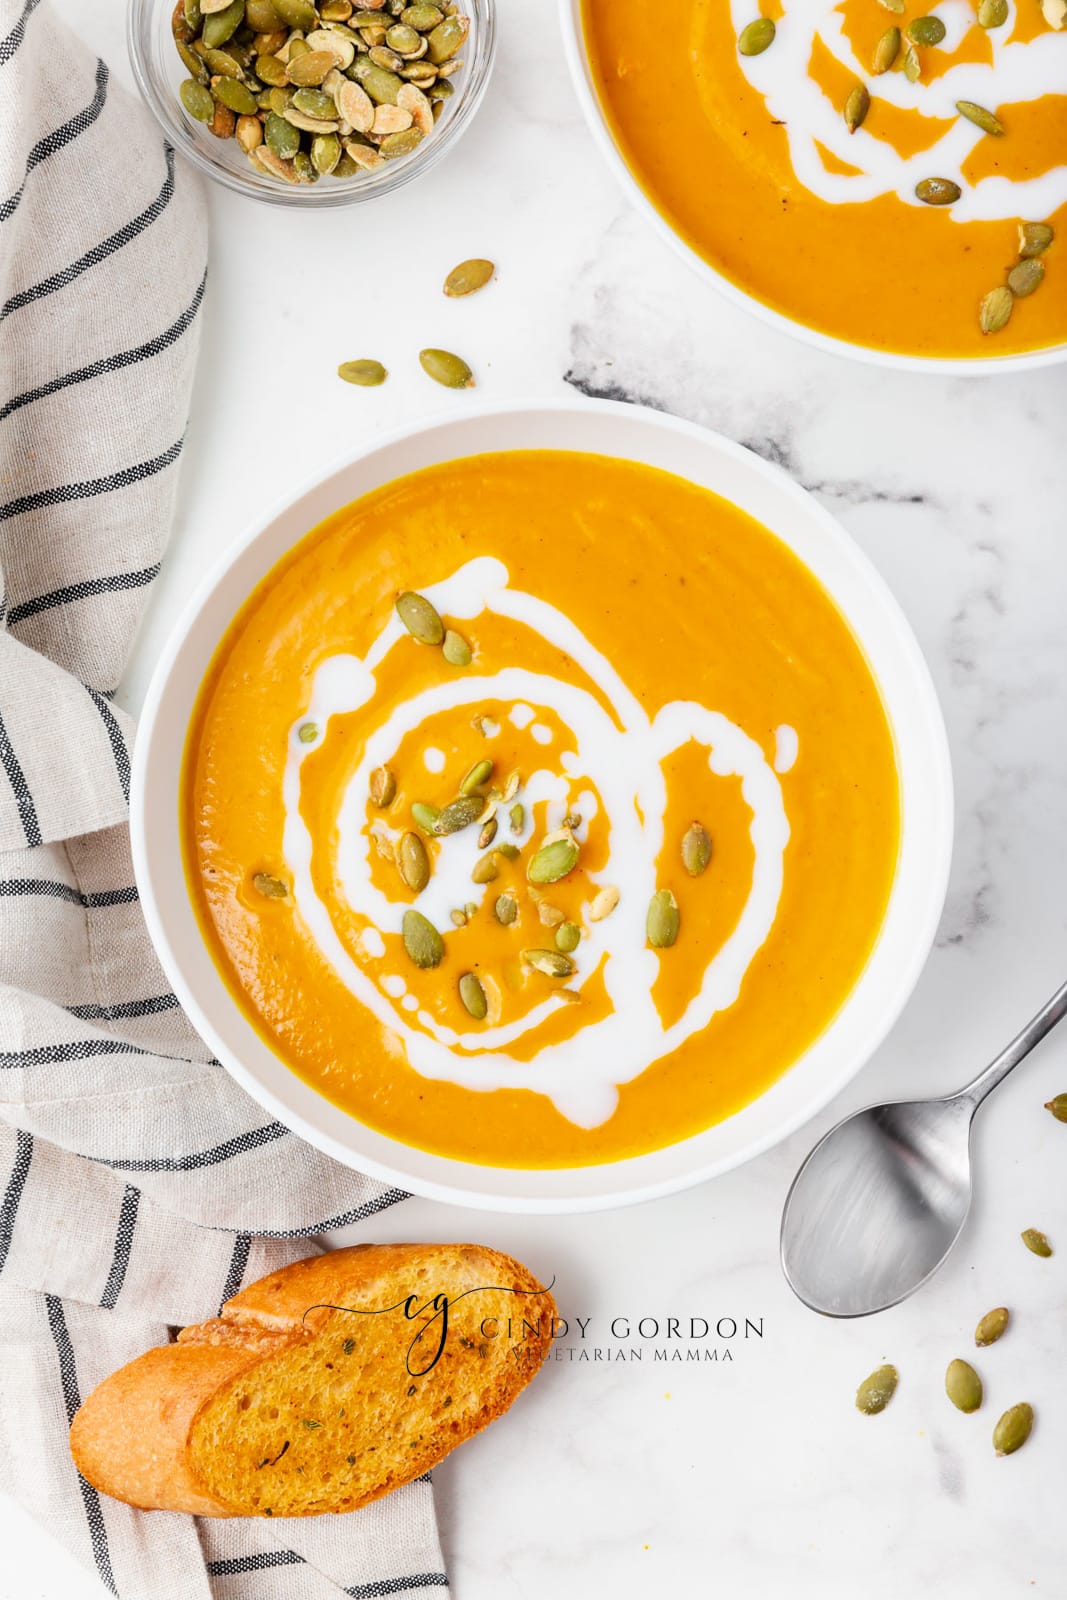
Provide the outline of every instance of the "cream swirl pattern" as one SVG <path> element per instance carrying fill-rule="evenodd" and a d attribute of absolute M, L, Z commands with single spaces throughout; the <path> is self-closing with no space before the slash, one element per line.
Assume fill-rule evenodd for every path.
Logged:
<path fill-rule="evenodd" d="M 650 719 L 614 667 L 559 610 L 511 586 L 501 561 L 486 556 L 469 561 L 444 581 L 421 590 L 443 615 L 468 621 L 488 610 L 523 623 L 569 654 L 607 697 L 611 713 L 588 691 L 568 682 L 518 667 L 448 679 L 398 706 L 373 730 L 338 814 L 340 895 L 371 924 L 363 941 L 364 964 L 346 948 L 312 880 L 313 838 L 300 812 L 301 767 L 310 750 L 298 737 L 299 726 L 310 718 L 328 739 L 330 719 L 373 703 L 376 669 L 392 649 L 411 645 L 396 617 L 390 617 L 365 657 L 334 655 L 317 667 L 307 710 L 291 728 L 284 777 L 284 849 L 296 906 L 319 951 L 351 993 L 401 1042 L 410 1065 L 420 1074 L 480 1091 L 519 1087 L 545 1095 L 573 1124 L 590 1129 L 609 1119 L 617 1104 L 618 1088 L 664 1057 L 736 1000 L 744 975 L 774 924 L 782 886 L 784 853 L 790 832 L 779 777 L 755 740 L 720 713 L 693 702 L 671 702 Z M 528 814 L 544 801 L 549 828 L 558 824 L 576 793 L 587 821 L 599 795 L 610 823 L 610 879 L 622 892 L 613 916 L 589 925 L 573 987 L 600 971 L 614 1010 L 564 1041 L 546 1042 L 529 1061 L 508 1054 L 508 1046 L 536 1030 L 564 1001 L 553 995 L 516 1020 L 460 1034 L 428 1014 L 396 973 L 373 970 L 384 951 L 383 932 L 398 933 L 408 899 L 393 901 L 372 882 L 365 801 L 370 770 L 388 762 L 401 740 L 437 713 L 482 705 L 489 699 L 511 704 L 514 723 L 538 727 L 547 756 L 557 737 L 550 722 L 565 723 L 569 737 L 523 785 Z M 708 963 L 698 990 L 677 1020 L 665 1028 L 652 997 L 660 956 L 646 945 L 644 921 L 662 843 L 666 791 L 660 762 L 689 739 L 707 748 L 709 770 L 719 778 L 736 778 L 750 813 L 754 864 L 748 897 L 736 926 Z M 469 879 L 476 851 L 472 832 L 450 838 L 433 877 L 414 903 L 449 938 L 448 907 L 487 893 Z"/>

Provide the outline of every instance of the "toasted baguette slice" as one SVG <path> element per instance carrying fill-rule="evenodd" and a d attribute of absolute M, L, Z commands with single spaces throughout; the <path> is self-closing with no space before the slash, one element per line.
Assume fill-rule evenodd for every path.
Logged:
<path fill-rule="evenodd" d="M 175 1344 L 149 1351 L 103 1381 L 88 1397 L 71 1424 L 71 1450 L 78 1469 L 100 1491 L 138 1507 L 216 1516 L 299 1516 L 352 1510 L 419 1476 L 506 1410 L 540 1367 L 550 1346 L 554 1301 L 521 1263 L 481 1245 L 361 1245 L 296 1262 L 245 1289 L 227 1303 L 218 1318 L 181 1331 Z"/>

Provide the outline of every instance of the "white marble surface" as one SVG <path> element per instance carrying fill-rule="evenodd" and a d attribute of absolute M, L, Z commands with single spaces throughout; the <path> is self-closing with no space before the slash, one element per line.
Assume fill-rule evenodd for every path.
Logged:
<path fill-rule="evenodd" d="M 617 1350 L 607 1331 L 612 1316 L 763 1318 L 763 1341 L 736 1342 L 732 1365 L 554 1361 L 505 1423 L 463 1449 L 436 1474 L 443 1537 L 457 1600 L 688 1594 L 750 1600 L 897 1600 L 908 1591 L 959 1600 L 1066 1594 L 1061 1535 L 1067 1411 L 1063 1334 L 1067 1297 L 1067 1133 L 1041 1107 L 1067 1084 L 1067 1032 L 1047 1042 L 986 1109 L 976 1137 L 975 1213 L 948 1268 L 915 1300 L 870 1322 L 824 1323 L 793 1301 L 777 1269 L 777 1221 L 789 1179 L 811 1143 L 841 1113 L 875 1097 L 947 1089 L 984 1061 L 1065 976 L 1067 688 L 1064 407 L 1066 368 L 984 380 L 897 375 L 815 352 L 725 306 L 664 248 L 615 188 L 588 139 L 567 79 L 552 6 L 501 0 L 501 52 L 486 102 L 466 139 L 430 180 L 366 211 L 295 217 L 213 193 L 212 275 L 175 539 L 122 698 L 136 708 L 168 623 L 214 553 L 291 486 L 395 422 L 467 403 L 433 388 L 414 360 L 420 345 L 438 342 L 468 354 L 483 398 L 606 392 L 696 418 L 780 461 L 834 511 L 883 572 L 915 626 L 943 699 L 956 773 L 958 837 L 950 894 L 937 945 L 909 1008 L 876 1058 L 832 1108 L 775 1152 L 697 1191 L 630 1211 L 566 1221 L 479 1216 L 418 1201 L 382 1217 L 382 1238 L 480 1236 L 556 1276 L 564 1312 L 592 1318 L 585 1345 Z M 0 1596 L 95 1596 L 97 1586 L 10 1507 L 0 1519 Z M 976 1417 L 957 1415 L 942 1395 L 946 1360 L 967 1352 L 978 1314 L 1004 1301 L 1017 1313 L 1010 1336 L 979 1358 L 988 1400 Z M 115 0 L 60 0 L 62 12 L 121 69 L 122 9 Z M 470 303 L 445 304 L 437 285 L 453 261 L 481 252 L 499 262 L 499 283 Z M 989 1434 L 999 1410 L 1025 1397 L 1038 1409 L 1036 1434 L 1019 1457 L 995 1460 Z M 882 1418 L 862 1419 L 851 1405 L 856 1382 L 886 1358 L 901 1369 L 900 1394 Z M 332 375 L 339 358 L 377 354 L 393 371 L 383 391 L 343 389 Z M 1049 1263 L 1029 1256 L 1017 1239 L 1025 1225 L 1042 1226 L 1062 1248 Z M 370 283 L 383 309 L 364 319 L 330 291 Z"/>

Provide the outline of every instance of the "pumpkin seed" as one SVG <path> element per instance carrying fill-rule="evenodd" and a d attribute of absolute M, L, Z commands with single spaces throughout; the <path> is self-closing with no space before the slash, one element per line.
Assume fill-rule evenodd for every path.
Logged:
<path fill-rule="evenodd" d="M 420 364 L 429 377 L 443 386 L 456 389 L 474 387 L 475 382 L 469 366 L 461 357 L 450 352 L 434 348 L 422 349 L 419 355 Z"/>
<path fill-rule="evenodd" d="M 199 0 L 199 9 L 202 17 L 220 12 L 225 9 L 231 0 Z"/>
<path fill-rule="evenodd" d="M 915 186 L 915 196 L 925 204 L 940 206 L 953 204 L 960 199 L 961 191 L 959 187 L 954 181 L 940 177 L 931 177 L 919 181 Z"/>
<path fill-rule="evenodd" d="M 545 844 L 534 854 L 527 868 L 527 876 L 530 882 L 536 885 L 544 885 L 557 882 L 568 875 L 576 866 L 579 855 L 579 847 L 572 838 L 566 837 Z"/>
<path fill-rule="evenodd" d="M 548 902 L 541 900 L 537 902 L 537 907 L 539 920 L 544 927 L 557 928 L 565 921 L 565 914 L 562 909 Z"/>
<path fill-rule="evenodd" d="M 1061 1093 L 1045 1104 L 1045 1109 L 1049 1111 L 1058 1121 L 1067 1123 L 1067 1093 Z"/>
<path fill-rule="evenodd" d="M 266 144 L 261 144 L 252 153 L 249 159 L 272 176 L 291 183 L 297 180 L 291 162 L 282 158 Z"/>
<path fill-rule="evenodd" d="M 423 595 L 410 591 L 400 593 L 395 603 L 395 608 L 401 621 L 410 634 L 420 643 L 436 646 L 442 643 L 444 636 L 444 625 L 434 606 Z"/>
<path fill-rule="evenodd" d="M 509 814 L 509 825 L 513 833 L 517 835 L 522 833 L 525 825 L 525 807 L 521 802 L 517 802 L 510 807 Z"/>
<path fill-rule="evenodd" d="M 942 43 L 946 35 L 946 27 L 941 18 L 935 15 L 925 15 L 912 20 L 907 29 L 908 35 L 915 44 L 923 46 L 936 46 Z"/>
<path fill-rule="evenodd" d="M 962 100 L 956 102 L 956 109 L 965 118 L 980 128 L 986 133 L 998 137 L 1004 134 L 1004 127 L 993 113 L 973 102 Z"/>
<path fill-rule="evenodd" d="M 710 860 L 712 851 L 712 841 L 707 831 L 699 821 L 693 821 L 683 838 L 681 845 L 681 853 L 684 866 L 689 875 L 695 877 L 700 876 L 706 869 Z"/>
<path fill-rule="evenodd" d="M 1043 253 L 1053 242 L 1054 232 L 1051 226 L 1042 222 L 1023 222 L 1019 228 L 1019 254 L 1024 259 L 1029 259 Z"/>
<path fill-rule="evenodd" d="M 1034 292 L 1040 285 L 1045 275 L 1045 265 L 1039 258 L 1028 258 L 1019 262 L 1010 269 L 1007 276 L 1007 286 L 1016 298 L 1025 298 Z"/>
<path fill-rule="evenodd" d="M 902 69 L 908 82 L 913 83 L 918 82 L 921 76 L 921 65 L 919 56 L 913 45 L 909 43 L 905 46 Z"/>
<path fill-rule="evenodd" d="M 1001 26 L 1006 22 L 1008 15 L 1008 7 L 1007 0 L 980 0 L 978 11 L 978 23 L 985 29 L 994 29 Z"/>
<path fill-rule="evenodd" d="M 306 87 L 297 89 L 292 98 L 291 107 L 306 117 L 321 121 L 329 121 L 336 118 L 336 107 L 332 99 L 320 89 Z"/>
<path fill-rule="evenodd" d="M 979 324 L 983 334 L 994 334 L 1002 330 L 1007 324 L 1012 314 L 1014 300 L 1011 292 L 1007 287 L 999 286 L 985 295 L 979 307 Z"/>
<path fill-rule="evenodd" d="M 402 917 L 402 934 L 405 951 L 414 964 L 421 969 L 433 968 L 439 965 L 444 955 L 444 941 L 432 923 L 418 911 L 408 908 Z"/>
<path fill-rule="evenodd" d="M 185 110 L 196 120 L 209 124 L 215 115 L 215 100 L 209 89 L 194 79 L 190 78 L 182 82 L 179 88 L 179 96 Z"/>
<path fill-rule="evenodd" d="M 459 831 L 479 820 L 483 807 L 482 797 L 474 795 L 461 795 L 443 808 L 439 813 L 434 824 L 434 834 L 441 836 L 450 835 Z"/>
<path fill-rule="evenodd" d="M 380 139 L 384 136 L 408 130 L 412 124 L 412 119 L 409 113 L 403 110 L 398 103 L 396 106 L 381 106 L 376 109 L 371 132 Z"/>
<path fill-rule="evenodd" d="M 418 32 L 405 23 L 399 22 L 386 29 L 385 44 L 402 58 L 421 53 L 426 47 Z"/>
<path fill-rule="evenodd" d="M 335 134 L 316 136 L 312 142 L 310 156 L 314 169 L 322 176 L 330 175 L 335 169 L 342 154 L 340 141 Z"/>
<path fill-rule="evenodd" d="M 353 140 L 345 142 L 345 150 L 346 154 L 359 170 L 372 170 L 385 164 L 376 149 Z"/>
<path fill-rule="evenodd" d="M 497 854 L 510 861 L 518 859 L 520 852 L 517 846 L 510 842 L 506 841 L 496 843 L 495 848 Z"/>
<path fill-rule="evenodd" d="M 429 32 L 443 20 L 443 13 L 435 5 L 423 4 L 417 4 L 406 7 L 400 14 L 400 20 L 420 33 Z"/>
<path fill-rule="evenodd" d="M 236 140 L 242 150 L 249 155 L 263 142 L 263 126 L 257 116 L 242 116 L 238 117 L 235 135 Z"/>
<path fill-rule="evenodd" d="M 396 104 L 398 94 L 403 82 L 396 74 L 379 67 L 372 62 L 357 57 L 351 69 L 371 100 L 378 104 Z"/>
<path fill-rule="evenodd" d="M 319 729 L 316 723 L 310 721 L 301 724 L 298 730 L 298 740 L 304 744 L 312 744 L 318 739 L 319 733 Z"/>
<path fill-rule="evenodd" d="M 287 70 L 287 75 L 290 82 L 301 87 L 319 87 L 329 72 L 335 68 L 336 63 L 332 54 L 324 51 L 309 50 L 308 52 L 289 62 Z"/>
<path fill-rule="evenodd" d="M 446 661 L 451 665 L 457 667 L 467 667 L 473 658 L 471 648 L 467 641 L 456 631 L 449 629 L 445 634 L 442 646 L 442 653 Z"/>
<path fill-rule="evenodd" d="M 454 87 L 450 82 L 439 79 L 426 90 L 427 96 L 434 107 L 435 116 L 441 102 L 450 97 L 455 93 Z"/>
<path fill-rule="evenodd" d="M 236 114 L 227 107 L 216 101 L 213 116 L 207 130 L 218 139 L 228 139 L 234 135 L 236 127 Z"/>
<path fill-rule="evenodd" d="M 205 62 L 183 40 L 176 40 L 176 49 L 187 71 L 196 82 L 206 85 L 210 76 Z"/>
<path fill-rule="evenodd" d="M 311 162 L 310 156 L 306 150 L 301 148 L 293 158 L 293 169 L 298 181 L 307 184 L 312 184 L 318 180 L 318 174 Z"/>
<path fill-rule="evenodd" d="M 589 912 L 590 920 L 597 921 L 605 919 L 616 907 L 620 898 L 620 890 L 614 886 L 606 886 L 597 893 L 592 902 Z"/>
<path fill-rule="evenodd" d="M 968 1362 L 957 1358 L 950 1362 L 946 1372 L 945 1387 L 948 1398 L 957 1409 L 965 1413 L 972 1413 L 980 1407 L 983 1397 L 983 1386 L 980 1376 Z"/>
<path fill-rule="evenodd" d="M 669 948 L 675 944 L 679 931 L 680 919 L 676 900 L 672 892 L 667 889 L 655 892 L 651 899 L 646 920 L 646 931 L 649 944 L 654 948 Z"/>
<path fill-rule="evenodd" d="M 488 1004 L 485 991 L 476 974 L 469 972 L 461 976 L 458 986 L 460 998 L 465 1008 L 472 1018 L 478 1021 L 485 1020 L 488 1010 Z"/>
<path fill-rule="evenodd" d="M 1038 1229 L 1028 1228 L 1022 1232 L 1021 1238 L 1027 1249 L 1039 1257 L 1048 1258 L 1052 1256 L 1053 1249 L 1046 1235 Z"/>
<path fill-rule="evenodd" d="M 342 363 L 338 368 L 338 376 L 347 382 L 359 386 L 377 386 L 384 382 L 388 374 L 383 364 L 373 358 L 362 358 Z M 337 170 L 336 165 L 333 170 Z"/>
<path fill-rule="evenodd" d="M 1008 1409 L 999 1419 L 993 1431 L 992 1441 L 997 1455 L 1004 1456 L 1014 1453 L 1026 1443 L 1032 1431 L 1034 1416 L 1032 1407 L 1027 1403 L 1019 1403 Z"/>
<path fill-rule="evenodd" d="M 310 0 L 272 0 L 273 7 L 283 22 L 291 28 L 305 30 L 314 29 L 318 22 L 318 16 Z"/>
<path fill-rule="evenodd" d="M 400 875 L 407 887 L 420 894 L 430 880 L 430 866 L 429 857 L 421 838 L 414 832 L 404 832 L 397 847 L 396 860 Z"/>
<path fill-rule="evenodd" d="M 905 10 L 905 5 L 904 0 L 878 0 L 884 9 L 898 15 L 903 14 Z"/>
<path fill-rule="evenodd" d="M 300 147 L 300 133 L 283 117 L 272 112 L 266 117 L 265 128 L 266 145 L 279 157 L 285 160 L 290 160 Z"/>
<path fill-rule="evenodd" d="M 448 62 L 464 44 L 469 32 L 469 20 L 457 15 L 450 15 L 427 34 L 429 59 L 436 65 Z"/>
<path fill-rule="evenodd" d="M 424 136 L 416 127 L 410 127 L 405 130 L 387 134 L 382 140 L 379 146 L 379 153 L 385 159 L 398 159 L 410 154 L 416 149 Z M 462 385 L 449 385 L 453 387 L 473 387 L 473 378 L 470 383 Z"/>
<path fill-rule="evenodd" d="M 860 1385 L 856 1393 L 855 1403 L 858 1410 L 867 1415 L 877 1414 L 883 1411 L 892 1399 L 899 1381 L 897 1369 L 890 1364 L 886 1364 L 870 1374 Z"/>
<path fill-rule="evenodd" d="M 453 909 L 450 913 L 450 919 L 455 926 L 460 927 L 466 926 L 468 919 L 464 910 L 460 909 Z"/>
<path fill-rule="evenodd" d="M 478 849 L 485 849 L 494 842 L 498 829 L 498 817 L 492 816 L 485 824 L 478 837 Z"/>
<path fill-rule="evenodd" d="M 893 26 L 886 30 L 880 37 L 875 47 L 872 62 L 872 70 L 875 75 L 881 75 L 891 69 L 897 58 L 901 45 L 901 33 L 899 27 Z"/>
<path fill-rule="evenodd" d="M 205 18 L 203 22 L 202 36 L 204 44 L 209 48 L 216 48 L 229 40 L 243 21 L 245 10 L 245 0 L 233 0 L 225 8 Z"/>
<path fill-rule="evenodd" d="M 477 861 L 471 873 L 471 881 L 482 886 L 495 881 L 500 872 L 500 864 L 498 852 L 490 850 Z"/>
<path fill-rule="evenodd" d="M 482 759 L 472 766 L 461 781 L 459 788 L 462 795 L 471 795 L 476 790 L 487 784 L 492 775 L 494 763 L 488 759 Z"/>
<path fill-rule="evenodd" d="M 555 938 L 557 949 L 566 954 L 573 952 L 577 947 L 581 938 L 581 931 L 577 924 L 565 921 L 557 928 Z"/>
<path fill-rule="evenodd" d="M 758 56 L 768 49 L 775 37 L 776 27 L 773 19 L 761 17 L 749 23 L 744 27 L 738 37 L 737 46 L 740 54 L 747 57 Z"/>
<path fill-rule="evenodd" d="M 334 31 L 319 29 L 308 35 L 306 41 L 314 52 L 324 52 L 331 56 L 334 66 L 342 72 L 350 66 L 355 56 L 356 50 L 355 41 Z"/>
<path fill-rule="evenodd" d="M 436 823 L 440 814 L 439 809 L 424 802 L 416 801 L 410 806 L 413 819 L 421 830 L 428 835 L 434 835 L 436 831 Z"/>
<path fill-rule="evenodd" d="M 562 952 L 540 949 L 528 949 L 521 952 L 521 958 L 524 964 L 547 976 L 556 978 L 570 976 L 575 970 L 573 962 Z"/>
<path fill-rule="evenodd" d="M 843 114 L 848 131 L 853 134 L 863 123 L 866 118 L 870 105 L 870 96 L 865 86 L 857 83 L 850 92 L 845 102 Z"/>
<path fill-rule="evenodd" d="M 994 1343 L 1002 1337 L 1007 1328 L 1010 1318 L 1010 1313 L 1006 1307 L 998 1307 L 988 1313 L 980 1319 L 975 1332 L 975 1343 L 977 1347 L 984 1348 Z"/>
<path fill-rule="evenodd" d="M 289 895 L 289 886 L 282 880 L 274 876 L 264 873 L 256 873 L 252 880 L 253 886 L 260 895 L 270 899 L 287 899 Z"/>
<path fill-rule="evenodd" d="M 500 925 L 509 926 L 514 923 L 518 915 L 518 904 L 516 898 L 509 890 L 497 897 L 494 906 L 494 913 Z"/>
<path fill-rule="evenodd" d="M 444 281 L 443 291 L 446 296 L 453 298 L 466 296 L 479 290 L 490 282 L 495 272 L 495 266 L 492 261 L 482 258 L 472 258 L 461 263 L 452 269 Z"/>
<path fill-rule="evenodd" d="M 397 107 L 408 115 L 416 130 L 424 136 L 433 131 L 433 110 L 430 102 L 420 88 L 415 83 L 404 83 L 398 94 Z"/>
<path fill-rule="evenodd" d="M 202 24 L 202 10 L 198 0 L 182 0 L 180 12 L 190 36 L 194 35 L 200 31 Z M 179 16 L 179 8 L 175 6 L 175 17 Z"/>
<path fill-rule="evenodd" d="M 271 0 L 247 0 L 245 16 L 246 24 L 259 32 L 271 32 L 280 29 L 284 23 L 284 19 Z"/>
<path fill-rule="evenodd" d="M 361 170 L 359 166 L 345 150 L 344 150 L 332 175 L 339 178 L 355 176 Z"/>
<path fill-rule="evenodd" d="M 374 103 L 361 85 L 346 78 L 339 87 L 336 96 L 336 104 L 341 115 L 356 132 L 368 133 L 373 124 L 374 112 Z"/>
<path fill-rule="evenodd" d="M 368 782 L 369 794 L 372 803 L 377 807 L 383 809 L 390 805 L 396 794 L 397 786 L 394 774 L 387 766 L 379 766 L 371 771 Z"/>
<path fill-rule="evenodd" d="M 217 101 L 242 116 L 253 116 L 258 109 L 255 97 L 245 84 L 229 77 L 221 77 L 212 82 L 212 93 Z"/>

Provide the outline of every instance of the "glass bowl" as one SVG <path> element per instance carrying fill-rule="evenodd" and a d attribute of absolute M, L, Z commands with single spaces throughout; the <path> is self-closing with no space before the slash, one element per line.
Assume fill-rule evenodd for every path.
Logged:
<path fill-rule="evenodd" d="M 383 168 L 344 178 L 324 177 L 314 184 L 291 184 L 254 169 L 235 139 L 219 139 L 187 115 L 178 97 L 179 84 L 189 75 L 176 51 L 170 25 L 175 0 L 128 0 L 127 39 L 133 73 L 142 96 L 170 143 L 207 177 L 233 191 L 274 205 L 326 209 L 366 201 L 392 192 L 433 168 L 468 126 L 485 92 L 495 54 L 495 0 L 464 0 L 461 11 L 470 18 L 470 35 L 462 51 L 463 68 L 451 80 L 455 88 L 431 134 L 412 154 L 387 163 Z"/>

